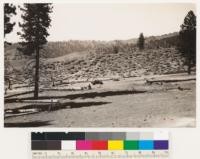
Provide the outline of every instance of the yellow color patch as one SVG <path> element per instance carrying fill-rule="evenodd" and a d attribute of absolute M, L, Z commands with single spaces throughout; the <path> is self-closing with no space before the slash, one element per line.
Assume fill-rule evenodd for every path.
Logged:
<path fill-rule="evenodd" d="M 123 145 L 123 140 L 109 140 L 108 143 L 108 150 L 123 150 L 124 144 Z"/>

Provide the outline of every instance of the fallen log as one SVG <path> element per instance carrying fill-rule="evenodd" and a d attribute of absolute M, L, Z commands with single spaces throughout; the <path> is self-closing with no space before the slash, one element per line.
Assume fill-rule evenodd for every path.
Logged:
<path fill-rule="evenodd" d="M 51 103 L 59 103 L 59 100 L 57 99 L 35 99 L 31 100 L 20 100 L 20 102 L 25 103 L 48 103 L 46 104 Z"/>
<path fill-rule="evenodd" d="M 155 83 L 163 83 L 176 82 L 180 82 L 187 81 L 196 80 L 196 77 L 191 77 L 187 78 L 183 78 L 169 79 L 158 79 L 154 80 L 150 79 L 146 79 L 146 83 L 150 84 Z"/>

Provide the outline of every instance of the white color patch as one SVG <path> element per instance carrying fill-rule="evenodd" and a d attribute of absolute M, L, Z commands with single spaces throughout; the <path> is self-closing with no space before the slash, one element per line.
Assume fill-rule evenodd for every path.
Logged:
<path fill-rule="evenodd" d="M 62 140 L 61 145 L 62 150 L 76 150 L 76 141 L 63 141 Z"/>

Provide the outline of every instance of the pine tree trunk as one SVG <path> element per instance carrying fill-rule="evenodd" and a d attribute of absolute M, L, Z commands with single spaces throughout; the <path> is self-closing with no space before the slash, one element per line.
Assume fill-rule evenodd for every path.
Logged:
<path fill-rule="evenodd" d="M 39 87 L 39 47 L 37 47 L 36 50 L 36 59 L 35 74 L 35 82 L 34 97 L 36 99 L 38 99 Z"/>
<path fill-rule="evenodd" d="M 189 63 L 188 68 L 188 73 L 190 76 L 191 72 L 191 65 Z"/>
<path fill-rule="evenodd" d="M 8 77 L 8 89 L 11 90 L 12 89 L 11 85 L 12 87 L 11 81 Z"/>
<path fill-rule="evenodd" d="M 191 59 L 188 59 L 188 67 L 187 71 L 190 76 L 191 73 Z"/>

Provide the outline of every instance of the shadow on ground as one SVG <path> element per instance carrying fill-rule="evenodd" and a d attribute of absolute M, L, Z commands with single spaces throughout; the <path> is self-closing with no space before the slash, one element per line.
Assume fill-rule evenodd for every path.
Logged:
<path fill-rule="evenodd" d="M 60 98 L 67 99 L 71 99 L 71 100 L 79 98 L 84 99 L 88 98 L 103 97 L 119 95 L 125 95 L 132 94 L 143 93 L 147 92 L 144 90 L 126 90 L 122 91 L 114 91 L 98 92 L 93 92 L 85 93 L 73 94 L 62 96 L 41 96 L 37 99 L 62 99 Z M 5 98 L 5 103 L 9 103 L 20 102 L 20 100 L 34 100 L 34 98 L 32 97 L 27 97 L 25 98 Z"/>
<path fill-rule="evenodd" d="M 55 111 L 57 110 L 69 108 L 69 109 L 76 108 L 87 107 L 94 106 L 98 106 L 108 104 L 112 102 L 66 102 L 64 103 L 59 103 L 55 105 L 45 104 L 29 105 L 12 109 L 6 109 L 5 112 L 5 118 L 13 117 L 16 116 L 20 116 L 27 115 L 44 111 Z M 10 116 L 7 116 L 8 115 Z"/>
<path fill-rule="evenodd" d="M 36 121 L 32 122 L 28 122 L 16 123 L 4 123 L 4 127 L 35 127 L 46 126 L 51 125 L 50 122 L 52 121 Z"/>
<path fill-rule="evenodd" d="M 6 95 L 5 98 L 9 98 L 18 96 L 22 95 L 33 94 L 35 92 L 33 91 L 28 91 L 26 92 L 18 93 L 10 95 Z M 38 91 L 41 92 L 43 91 Z"/>

